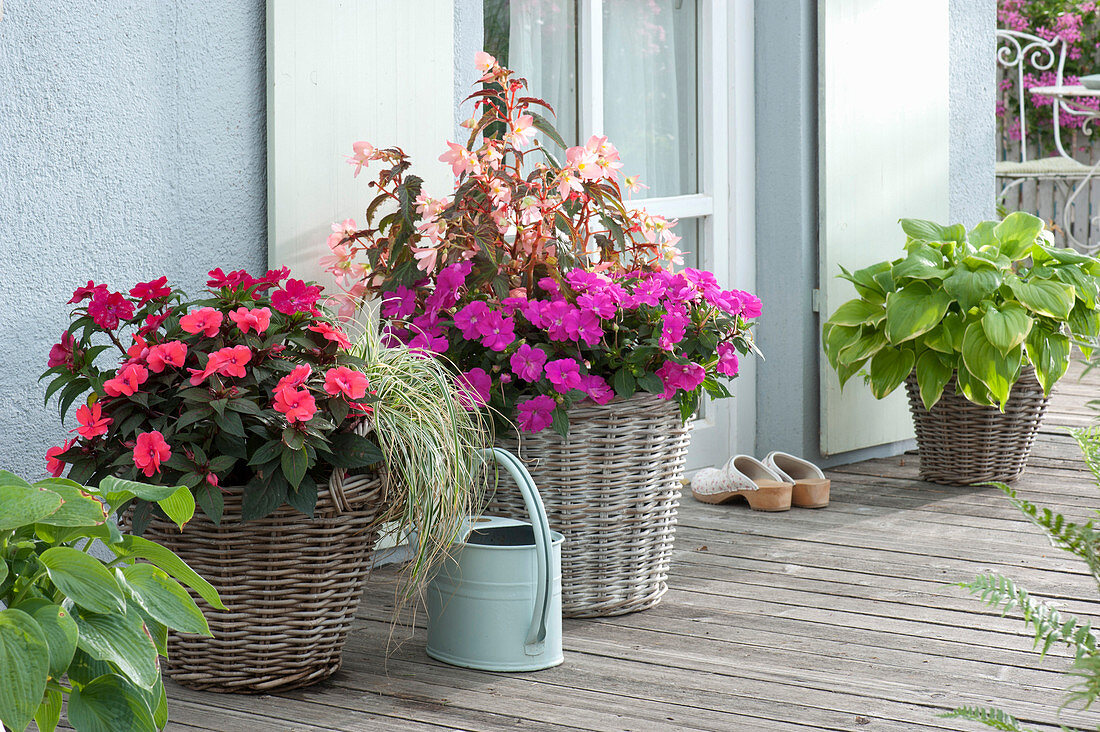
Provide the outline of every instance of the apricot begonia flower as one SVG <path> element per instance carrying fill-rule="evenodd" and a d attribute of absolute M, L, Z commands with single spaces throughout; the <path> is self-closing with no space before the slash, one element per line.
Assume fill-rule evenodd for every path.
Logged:
<path fill-rule="evenodd" d="M 132 362 L 124 365 L 120 368 L 116 376 L 104 382 L 103 387 L 107 395 L 113 397 L 124 396 L 133 396 L 141 384 L 148 380 L 148 370 L 142 365 Z"/>
<path fill-rule="evenodd" d="M 307 390 L 296 390 L 289 387 L 275 391 L 274 409 L 286 415 L 289 423 L 309 421 L 316 412 L 316 405 L 314 397 Z"/>
<path fill-rule="evenodd" d="M 76 415 L 79 425 L 75 430 L 80 436 L 89 439 L 107 433 L 109 425 L 113 423 L 112 418 L 102 416 L 102 405 L 98 402 L 94 402 L 91 406 L 83 405 L 77 409 Z"/>
<path fill-rule="evenodd" d="M 133 452 L 133 462 L 143 472 L 146 477 L 151 477 L 159 471 L 160 465 L 171 457 L 171 448 L 159 430 L 138 434 Z"/>
<path fill-rule="evenodd" d="M 369 385 L 366 376 L 356 370 L 340 366 L 328 370 L 325 375 L 325 381 L 324 388 L 325 392 L 332 396 L 342 395 L 348 399 L 360 399 L 365 396 Z"/>
<path fill-rule="evenodd" d="M 512 129 L 506 136 L 507 140 L 517 147 L 525 147 L 531 143 L 537 131 L 534 126 L 534 121 L 532 115 L 520 115 L 511 125 Z"/>
<path fill-rule="evenodd" d="M 186 357 L 187 345 L 177 339 L 166 343 L 156 345 L 149 349 L 146 359 L 148 368 L 155 373 L 162 373 L 167 366 L 179 367 L 183 366 Z"/>
<path fill-rule="evenodd" d="M 355 166 L 354 177 L 357 177 L 364 167 L 366 167 L 374 154 L 374 148 L 370 143 L 363 141 L 358 141 L 353 144 L 353 155 L 348 157 L 348 163 Z"/>
<path fill-rule="evenodd" d="M 223 313 L 210 307 L 204 307 L 186 314 L 180 318 L 180 326 L 186 332 L 192 334 L 202 333 L 207 337 L 213 337 L 217 335 L 223 320 Z"/>
<path fill-rule="evenodd" d="M 253 309 L 249 309 L 244 307 L 240 307 L 235 311 L 231 311 L 228 316 L 238 327 L 242 333 L 247 334 L 252 328 L 257 334 L 265 332 L 270 324 L 271 312 L 269 308 L 265 307 Z"/>
<path fill-rule="evenodd" d="M 465 172 L 471 172 L 476 173 L 480 167 L 476 156 L 460 144 L 451 141 L 447 141 L 448 151 L 443 153 L 438 159 L 442 162 L 450 164 L 454 174 L 457 178 Z"/>

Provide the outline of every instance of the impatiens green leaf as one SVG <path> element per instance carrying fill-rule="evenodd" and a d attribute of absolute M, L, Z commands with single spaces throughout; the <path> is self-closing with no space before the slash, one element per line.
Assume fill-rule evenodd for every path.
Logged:
<path fill-rule="evenodd" d="M 46 639 L 41 629 L 31 616 L 18 609 L 0 610 L 0 723 L 12 730 L 24 730 L 33 718 L 43 696 L 49 671 L 49 650 Z"/>

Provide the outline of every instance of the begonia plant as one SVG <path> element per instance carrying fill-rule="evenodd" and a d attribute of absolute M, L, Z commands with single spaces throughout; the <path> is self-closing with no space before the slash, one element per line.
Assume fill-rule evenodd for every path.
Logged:
<path fill-rule="evenodd" d="M 318 307 L 319 287 L 291 278 L 286 268 L 254 278 L 242 270 L 225 274 L 220 268 L 210 272 L 204 297 L 192 300 L 163 277 L 137 285 L 124 294 L 92 282 L 74 291 L 72 323 L 49 353 L 47 402 L 56 394 L 63 419 L 77 399 L 75 437 L 48 451 L 48 471 L 82 482 L 98 481 L 110 476 L 187 487 L 210 520 L 221 522 L 224 490 L 243 490 L 243 520 L 266 516 L 285 503 L 312 517 L 319 484 L 328 480 L 333 468 L 362 469 L 383 458 L 375 442 L 354 432 L 372 408 L 368 381 L 347 349 L 349 340 L 334 318 Z M 141 534 L 153 507 L 138 497 L 133 516 L 134 531 Z"/>
<path fill-rule="evenodd" d="M 465 145 L 450 141 L 440 160 L 451 165 L 456 181 L 451 195 L 436 198 L 423 189 L 423 179 L 408 172 L 411 162 L 400 148 L 377 149 L 366 142 L 355 142 L 350 160 L 357 176 L 367 165 L 381 165 L 363 229 L 350 219 L 334 225 L 324 265 L 338 278 L 349 310 L 371 297 L 381 297 L 386 337 L 447 357 L 460 369 L 459 384 L 469 405 L 486 405 L 530 433 L 552 428 L 567 435 L 569 408 L 583 400 L 602 404 L 643 391 L 678 402 L 684 420 L 694 412 L 704 391 L 714 397 L 730 396 L 725 382 L 738 374 L 738 356 L 753 348 L 747 328 L 760 313 L 760 301 L 748 292 L 724 289 L 710 272 L 685 267 L 672 222 L 625 202 L 623 193 L 640 189 L 638 177 L 621 178 L 619 153 L 607 138 L 593 135 L 584 146 L 569 147 L 540 110 L 553 114 L 547 102 L 527 95 L 527 83 L 483 51 L 476 56 L 483 88 L 471 95 L 476 114 L 464 123 L 471 133 Z M 552 146 L 565 150 L 563 162 L 556 159 Z"/>

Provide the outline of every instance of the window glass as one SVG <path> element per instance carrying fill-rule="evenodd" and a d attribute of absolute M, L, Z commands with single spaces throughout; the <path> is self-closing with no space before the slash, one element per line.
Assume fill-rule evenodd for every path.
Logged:
<path fill-rule="evenodd" d="M 577 94 L 577 63 L 576 0 L 484 0 L 484 24 L 485 50 L 497 58 L 500 63 L 528 80 L 531 95 L 544 100 L 552 106 L 556 115 L 555 125 L 568 145 L 577 144 L 578 135 Z"/>
<path fill-rule="evenodd" d="M 642 183 L 648 186 L 640 195 L 648 198 L 698 193 L 697 130 L 698 111 L 697 96 L 697 0 L 603 0 L 604 132 L 620 151 L 626 175 L 640 174 Z"/>

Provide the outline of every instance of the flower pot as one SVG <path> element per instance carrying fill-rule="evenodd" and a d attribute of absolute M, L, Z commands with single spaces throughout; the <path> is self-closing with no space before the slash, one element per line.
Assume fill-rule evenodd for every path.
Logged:
<path fill-rule="evenodd" d="M 321 489 L 314 520 L 284 506 L 265 518 L 241 524 L 242 493 L 227 492 L 221 526 L 199 513 L 181 532 L 170 522 L 154 518 L 143 535 L 169 548 L 216 588 L 227 611 L 214 610 L 195 596 L 208 620 L 213 637 L 169 632 L 166 675 L 187 688 L 220 692 L 262 693 L 305 686 L 323 680 L 341 667 L 341 652 L 361 596 L 376 536 L 376 519 L 384 503 L 383 484 L 376 474 L 335 479 Z M 128 527 L 129 515 L 123 514 L 122 523 Z"/>
<path fill-rule="evenodd" d="M 1037 431 L 1049 402 L 1035 376 L 1035 369 L 1029 365 L 1021 369 L 1020 377 L 1012 388 L 1004 413 L 993 407 L 973 404 L 956 391 L 956 377 L 952 376 L 945 388 L 942 396 L 930 411 L 924 408 L 915 374 L 910 374 L 905 382 L 918 444 L 920 463 L 920 477 L 927 481 L 950 485 L 965 485 L 989 481 L 1012 481 L 1023 472 Z"/>
<path fill-rule="evenodd" d="M 564 439 L 550 429 L 499 440 L 501 446 L 522 458 L 542 496 L 551 528 L 566 537 L 562 549 L 562 613 L 569 618 L 619 615 L 655 606 L 667 590 L 667 580 L 691 424 L 681 424 L 677 402 L 642 393 L 627 400 L 616 400 L 604 406 L 586 403 L 570 409 L 570 438 Z M 518 517 L 526 516 L 522 496 L 509 482 L 500 482 L 486 512 Z"/>

